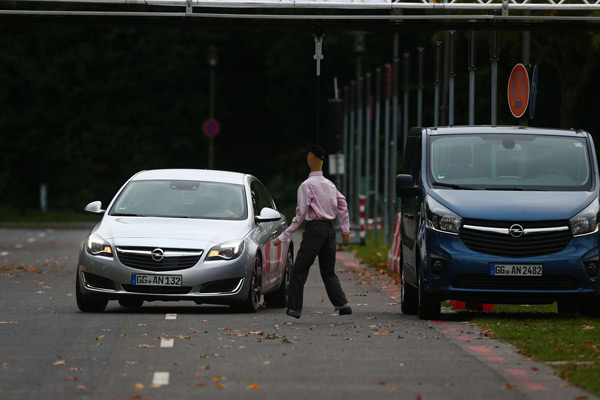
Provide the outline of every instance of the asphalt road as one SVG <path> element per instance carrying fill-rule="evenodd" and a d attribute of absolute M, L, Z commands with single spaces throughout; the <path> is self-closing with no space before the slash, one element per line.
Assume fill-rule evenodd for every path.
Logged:
<path fill-rule="evenodd" d="M 350 316 L 337 316 L 327 298 L 315 264 L 305 290 L 305 309 L 301 320 L 289 318 L 279 309 L 261 308 L 257 314 L 235 314 L 226 307 L 160 302 L 147 303 L 138 311 L 127 311 L 112 301 L 104 314 L 80 313 L 75 302 L 75 269 L 79 244 L 86 234 L 86 230 L 46 229 L 0 229 L 0 399 L 184 399 L 201 398 L 334 399 L 595 399 L 591 395 L 572 387 L 553 375 L 549 366 L 528 360 L 509 346 L 487 338 L 472 323 L 458 321 L 447 309 L 440 321 L 424 322 L 415 317 L 401 315 L 398 290 L 385 276 L 359 266 L 348 253 L 338 252 L 338 274 L 355 312 Z"/>

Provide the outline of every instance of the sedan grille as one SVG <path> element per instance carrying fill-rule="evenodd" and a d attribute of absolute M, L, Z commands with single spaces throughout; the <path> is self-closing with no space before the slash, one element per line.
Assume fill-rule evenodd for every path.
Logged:
<path fill-rule="evenodd" d="M 133 268 L 150 271 L 170 271 L 186 269 L 192 267 L 197 264 L 203 254 L 203 250 L 195 249 L 181 249 L 167 248 L 145 247 L 117 247 L 116 253 L 120 261 L 125 265 Z"/>
<path fill-rule="evenodd" d="M 566 276 L 499 276 L 477 275 L 460 275 L 454 282 L 453 286 L 457 288 L 468 289 L 497 290 L 521 290 L 528 291 L 569 290 L 574 290 L 578 287 L 576 282 L 572 277 Z"/>
<path fill-rule="evenodd" d="M 460 231 L 460 238 L 469 249 L 480 253 L 511 258 L 532 257 L 553 254 L 564 250 L 571 240 L 572 236 L 568 221 L 539 221 L 517 222 L 471 220 L 465 219 Z"/>
<path fill-rule="evenodd" d="M 126 284 L 121 285 L 125 291 L 134 293 L 153 294 L 188 294 L 193 288 L 189 286 L 177 287 L 153 286 L 142 286 Z"/>

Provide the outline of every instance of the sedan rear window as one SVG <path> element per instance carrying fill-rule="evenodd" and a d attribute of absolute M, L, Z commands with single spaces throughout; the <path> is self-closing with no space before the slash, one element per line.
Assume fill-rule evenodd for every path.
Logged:
<path fill-rule="evenodd" d="M 242 220 L 247 218 L 247 211 L 244 187 L 240 185 L 213 182 L 189 181 L 148 180 L 150 181 L 131 181 L 121 193 L 110 211 L 110 215 L 119 216 L 187 218 L 234 220 Z"/>

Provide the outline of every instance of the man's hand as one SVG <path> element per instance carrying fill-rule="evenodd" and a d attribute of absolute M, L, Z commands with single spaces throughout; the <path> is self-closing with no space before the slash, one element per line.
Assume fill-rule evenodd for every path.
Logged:
<path fill-rule="evenodd" d="M 273 240 L 272 243 L 275 246 L 279 246 L 281 243 L 281 241 L 277 238 Z"/>
<path fill-rule="evenodd" d="M 342 235 L 342 241 L 344 246 L 345 246 L 349 245 L 350 241 L 350 235 L 348 234 L 344 234 L 346 235 Z"/>

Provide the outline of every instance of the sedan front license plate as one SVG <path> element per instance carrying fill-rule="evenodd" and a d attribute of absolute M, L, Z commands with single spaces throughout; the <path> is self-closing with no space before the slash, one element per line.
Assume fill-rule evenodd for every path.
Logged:
<path fill-rule="evenodd" d="M 181 275 L 153 275 L 131 274 L 131 284 L 134 285 L 157 286 L 182 286 L 182 279 Z"/>
<path fill-rule="evenodd" d="M 542 276 L 543 272 L 543 265 L 539 264 L 531 265 L 533 264 L 490 264 L 490 275 L 493 276 Z"/>

